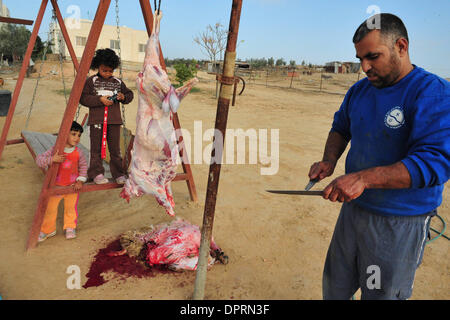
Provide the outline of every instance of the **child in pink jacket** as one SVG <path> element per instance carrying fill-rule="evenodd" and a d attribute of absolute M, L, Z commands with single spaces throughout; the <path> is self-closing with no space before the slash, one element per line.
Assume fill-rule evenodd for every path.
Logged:
<path fill-rule="evenodd" d="M 57 151 L 52 157 L 53 147 L 52 147 L 44 153 L 37 156 L 36 161 L 37 165 L 42 168 L 48 168 L 53 162 L 60 163 L 56 179 L 56 185 L 61 186 L 73 186 L 74 193 L 50 197 L 38 240 L 39 243 L 56 234 L 56 221 L 58 210 L 58 204 L 64 198 L 64 224 L 63 228 L 65 231 L 66 239 L 72 239 L 76 237 L 75 229 L 77 224 L 78 212 L 77 208 L 79 195 L 78 191 L 80 190 L 83 184 L 87 179 L 87 171 L 88 167 L 86 159 L 81 149 L 77 147 L 83 130 L 81 125 L 73 121 L 69 136 L 66 142 L 63 155 L 59 155 Z"/>

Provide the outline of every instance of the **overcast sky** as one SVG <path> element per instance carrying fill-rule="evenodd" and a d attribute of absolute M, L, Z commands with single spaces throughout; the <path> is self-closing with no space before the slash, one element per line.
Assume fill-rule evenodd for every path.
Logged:
<path fill-rule="evenodd" d="M 307 63 L 320 64 L 330 61 L 357 61 L 353 44 L 351 40 L 355 30 L 360 23 L 378 10 L 398 15 L 404 22 L 408 30 L 410 41 L 410 55 L 413 63 L 441 76 L 450 78 L 450 0 L 388 0 L 340 0 L 316 0 L 312 1 L 294 0 L 243 0 L 239 33 L 239 40 L 243 40 L 237 48 L 237 57 L 243 60 L 251 58 L 282 58 L 287 62 L 294 59 L 299 65 L 304 59 Z M 160 39 L 164 56 L 170 58 L 185 58 L 208 59 L 192 39 L 206 29 L 207 25 L 219 22 L 228 29 L 232 0 L 161 0 L 161 9 L 164 15 L 161 25 Z M 99 1 L 92 0 L 58 0 L 63 17 L 75 16 L 79 11 L 81 19 L 93 19 Z M 120 24 L 131 28 L 144 30 L 145 28 L 138 0 L 119 0 L 120 16 Z M 41 0 L 2 0 L 9 9 L 11 17 L 35 20 Z M 49 0 L 49 7 L 45 15 L 40 36 L 45 41 L 51 16 Z M 113 0 L 105 24 L 115 25 L 115 0 Z"/>

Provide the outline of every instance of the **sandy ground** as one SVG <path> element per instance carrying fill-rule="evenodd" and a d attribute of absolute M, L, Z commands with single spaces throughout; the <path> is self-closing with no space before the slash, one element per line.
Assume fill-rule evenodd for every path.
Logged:
<path fill-rule="evenodd" d="M 214 238 L 229 257 L 229 265 L 217 264 L 208 272 L 205 299 L 321 299 L 321 286 L 323 265 L 340 206 L 317 197 L 269 195 L 264 189 L 303 189 L 308 181 L 307 174 L 311 164 L 320 159 L 333 115 L 339 106 L 350 81 L 357 76 L 352 75 L 344 81 L 345 85 L 332 87 L 331 83 L 326 87 L 328 92 L 313 92 L 307 88 L 297 89 L 266 88 L 265 81 L 249 81 L 243 95 L 238 97 L 236 107 L 230 107 L 228 129 L 268 129 L 269 135 L 271 130 L 279 129 L 279 168 L 275 175 L 261 175 L 261 169 L 270 167 L 258 156 L 256 164 L 237 164 L 226 164 L 222 166 L 213 232 Z M 81 269 L 81 286 L 86 282 L 86 274 L 96 253 L 123 232 L 129 229 L 172 220 L 150 196 L 132 200 L 129 205 L 118 196 L 121 189 L 84 193 L 80 196 L 78 235 L 77 239 L 68 241 L 63 236 L 61 213 L 58 218 L 57 235 L 27 252 L 25 248 L 44 174 L 37 168 L 24 143 L 6 147 L 0 163 L 0 295 L 5 299 L 189 299 L 194 291 L 195 272 L 163 273 L 147 278 L 118 278 L 111 272 L 104 276 L 110 280 L 102 286 L 69 290 L 66 285 L 68 277 L 67 268 L 73 264 Z M 450 285 L 449 241 L 442 237 L 426 246 L 423 263 L 417 271 L 412 299 L 449 299 Z M 64 96 L 56 91 L 63 88 L 59 78 L 44 72 L 46 77 L 41 80 L 28 129 L 46 132 L 57 132 L 64 112 Z M 179 113 L 181 125 L 193 135 L 195 121 L 202 121 L 202 132 L 214 127 L 217 104 L 214 96 L 215 84 L 210 75 L 199 73 L 199 92 L 190 93 L 182 103 Z M 191 202 L 185 182 L 173 182 L 173 188 L 177 215 L 201 226 L 203 214 L 209 165 L 204 163 L 191 165 L 199 198 L 197 203 Z M 8 139 L 18 138 L 24 126 L 36 79 L 25 80 Z M 439 213 L 446 221 L 450 221 L 450 192 L 447 186 Z M 126 111 L 127 127 L 134 131 L 137 99 L 128 106 Z M 14 75 L 2 75 L 6 80 L 4 89 L 14 90 Z M 134 88 L 134 73 L 125 74 L 125 80 L 130 88 Z M 67 83 L 73 82 L 70 65 L 66 65 Z M 345 171 L 341 160 L 333 176 L 338 176 Z M 435 218 L 431 226 L 441 231 L 441 222 Z M 313 188 L 321 189 L 331 180 L 327 179 Z M 202 150 L 211 142 L 204 139 Z M 0 124 L 2 128 L 6 117 L 1 117 Z"/>

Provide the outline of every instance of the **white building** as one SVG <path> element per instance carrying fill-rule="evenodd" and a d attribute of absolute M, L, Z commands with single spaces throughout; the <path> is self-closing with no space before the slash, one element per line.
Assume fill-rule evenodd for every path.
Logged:
<path fill-rule="evenodd" d="M 3 2 L 4 1 L 0 0 L 0 16 L 5 17 L 10 17 L 10 12 L 9 10 Z M 0 23 L 0 28 L 6 23 Z"/>
<path fill-rule="evenodd" d="M 342 63 L 338 61 L 332 61 L 334 62 L 329 62 L 325 64 L 325 71 L 331 73 L 340 73 L 340 71 L 339 71 L 342 67 Z"/>
<path fill-rule="evenodd" d="M 122 26 L 120 29 L 120 38 L 121 60 L 125 62 L 143 62 L 145 55 L 145 50 L 148 37 L 147 31 L 141 30 L 137 30 Z M 92 20 L 82 19 L 76 20 L 71 18 L 67 18 L 64 20 L 73 48 L 78 59 L 81 59 L 87 40 L 92 24 Z M 117 55 L 119 52 L 119 42 L 117 34 L 117 26 L 105 25 L 102 28 L 97 45 L 97 49 L 106 48 L 110 48 L 116 51 Z M 64 44 L 64 40 L 59 26 L 57 26 L 54 35 L 57 44 L 61 39 Z M 65 44 L 62 48 L 63 56 L 70 60 L 70 55 L 67 47 Z M 56 46 L 54 53 L 59 53 L 59 45 Z"/>

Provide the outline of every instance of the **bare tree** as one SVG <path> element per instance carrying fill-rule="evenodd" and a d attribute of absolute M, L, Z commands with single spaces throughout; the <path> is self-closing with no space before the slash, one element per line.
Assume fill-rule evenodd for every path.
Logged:
<path fill-rule="evenodd" d="M 209 24 L 205 30 L 192 40 L 199 45 L 203 53 L 205 53 L 213 64 L 213 70 L 215 73 L 219 73 L 219 69 L 217 65 L 217 58 L 222 61 L 224 51 L 225 51 L 227 42 L 228 32 L 223 25 L 218 22 L 213 26 Z M 218 81 L 216 81 L 216 98 L 218 95 Z M 240 40 L 237 45 L 238 46 L 245 41 L 244 40 Z"/>
<path fill-rule="evenodd" d="M 194 42 L 198 44 L 203 52 L 207 54 L 210 60 L 213 64 L 214 72 L 218 73 L 219 71 L 216 65 L 217 56 L 222 60 L 222 54 L 226 47 L 226 42 L 228 33 L 218 21 L 214 26 L 210 25 L 207 26 L 205 31 L 200 34 L 194 38 Z M 216 81 L 216 98 L 218 95 L 218 81 Z"/>
<path fill-rule="evenodd" d="M 217 58 L 221 59 L 226 46 L 226 42 L 228 33 L 220 23 L 216 23 L 214 26 L 210 25 L 207 26 L 205 31 L 200 34 L 194 38 L 194 42 L 198 44 L 203 52 L 207 54 L 211 62 L 217 62 Z"/>

